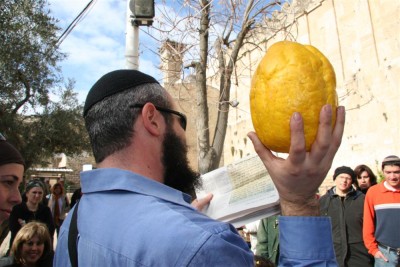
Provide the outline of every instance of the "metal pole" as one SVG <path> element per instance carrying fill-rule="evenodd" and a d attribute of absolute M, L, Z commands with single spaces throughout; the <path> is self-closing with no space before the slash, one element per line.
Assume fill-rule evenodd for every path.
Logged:
<path fill-rule="evenodd" d="M 135 25 L 133 25 L 133 65 L 135 66 L 134 69 L 138 70 L 139 68 L 139 26 Z"/>
<path fill-rule="evenodd" d="M 139 67 L 138 58 L 139 58 L 138 54 L 139 46 L 139 28 L 137 25 L 133 25 L 132 23 L 132 19 L 131 17 L 132 13 L 129 7 L 129 0 L 127 0 L 127 8 L 126 29 L 126 48 L 125 52 L 126 62 L 126 68 L 129 69 L 133 69 L 137 70 Z"/>

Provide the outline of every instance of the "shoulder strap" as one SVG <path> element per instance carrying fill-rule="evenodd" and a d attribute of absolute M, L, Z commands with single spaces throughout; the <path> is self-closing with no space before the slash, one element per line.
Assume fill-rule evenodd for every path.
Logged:
<path fill-rule="evenodd" d="M 77 222 L 77 216 L 79 204 L 79 202 L 78 201 L 75 205 L 74 211 L 73 212 L 69 229 L 68 240 L 68 248 L 71 265 L 73 267 L 78 267 L 78 261 L 77 240 L 78 233 Z"/>

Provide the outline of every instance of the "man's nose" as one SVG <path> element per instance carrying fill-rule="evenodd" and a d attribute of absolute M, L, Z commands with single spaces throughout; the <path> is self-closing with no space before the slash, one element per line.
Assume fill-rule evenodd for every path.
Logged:
<path fill-rule="evenodd" d="M 390 173 L 386 175 L 388 176 L 387 177 L 391 179 L 395 178 L 395 174 L 394 173 Z"/>

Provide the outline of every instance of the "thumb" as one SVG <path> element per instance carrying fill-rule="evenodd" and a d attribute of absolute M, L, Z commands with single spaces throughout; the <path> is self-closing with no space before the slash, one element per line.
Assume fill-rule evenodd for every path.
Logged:
<path fill-rule="evenodd" d="M 202 211 L 204 207 L 208 205 L 211 201 L 213 197 L 213 195 L 214 194 L 210 193 L 203 198 L 199 199 L 195 199 L 191 204 L 193 207 L 200 211 Z"/>
<path fill-rule="evenodd" d="M 271 161 L 274 157 L 274 156 L 270 150 L 264 146 L 260 140 L 255 132 L 249 132 L 247 135 L 252 142 L 255 150 L 258 155 L 264 163 L 265 165 L 266 161 Z"/>

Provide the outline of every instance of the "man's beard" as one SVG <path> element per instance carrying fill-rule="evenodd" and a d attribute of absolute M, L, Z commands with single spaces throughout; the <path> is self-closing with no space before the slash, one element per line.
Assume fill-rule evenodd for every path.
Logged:
<path fill-rule="evenodd" d="M 195 197 L 195 189 L 201 186 L 200 174 L 194 171 L 189 165 L 187 154 L 187 147 L 180 138 L 176 135 L 171 127 L 169 128 L 164 136 L 162 161 L 165 169 L 164 172 L 164 184 L 182 192 L 189 194 L 193 197 Z"/>

